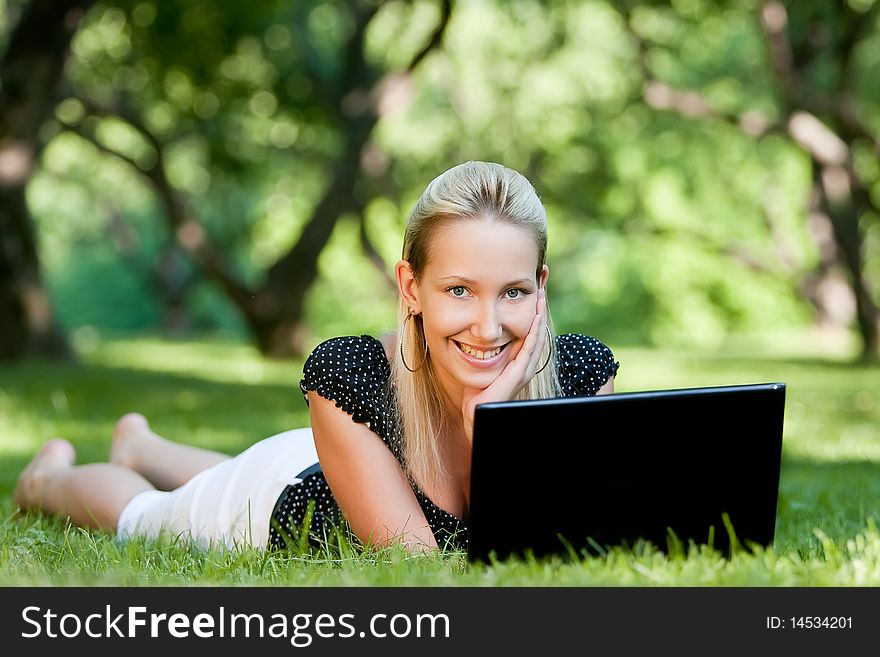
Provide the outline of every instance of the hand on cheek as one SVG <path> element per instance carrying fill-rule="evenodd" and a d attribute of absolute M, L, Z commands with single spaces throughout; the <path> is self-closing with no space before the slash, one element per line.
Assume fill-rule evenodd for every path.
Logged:
<path fill-rule="evenodd" d="M 475 409 L 478 404 L 490 402 L 512 400 L 531 380 L 541 366 L 544 348 L 547 343 L 546 301 L 544 289 L 540 288 L 537 293 L 537 302 L 528 331 L 522 340 L 517 354 L 492 384 L 483 390 L 465 389 L 462 407 L 465 430 L 468 440 L 472 439 L 473 422 Z"/>

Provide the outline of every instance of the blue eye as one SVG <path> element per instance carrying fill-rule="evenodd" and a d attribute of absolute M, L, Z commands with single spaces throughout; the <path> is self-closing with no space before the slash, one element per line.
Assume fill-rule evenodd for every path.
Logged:
<path fill-rule="evenodd" d="M 452 293 L 452 295 L 459 298 L 465 296 L 467 289 L 463 286 L 454 286 L 449 288 L 448 287 L 448 291 Z"/>
<path fill-rule="evenodd" d="M 505 294 L 507 298 L 513 300 L 521 298 L 526 294 L 526 291 L 520 288 L 512 288 L 507 290 Z"/>

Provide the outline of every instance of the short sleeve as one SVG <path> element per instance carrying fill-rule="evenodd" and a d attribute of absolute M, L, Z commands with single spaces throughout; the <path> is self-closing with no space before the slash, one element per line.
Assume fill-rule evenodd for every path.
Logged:
<path fill-rule="evenodd" d="M 557 336 L 556 343 L 558 352 L 557 361 L 558 373 L 563 396 L 567 397 L 584 396 L 593 396 L 612 377 L 616 375 L 619 367 L 610 348 L 597 339 L 588 336 L 576 334 L 565 334 Z"/>
<path fill-rule="evenodd" d="M 379 341 L 371 336 L 340 337 L 327 340 L 316 347 L 305 362 L 300 388 L 308 404 L 308 391 L 316 391 L 321 397 L 335 402 L 337 406 L 352 416 L 353 421 L 374 426 L 384 418 L 384 402 L 387 385 L 390 375 L 390 369 L 384 349 Z"/>

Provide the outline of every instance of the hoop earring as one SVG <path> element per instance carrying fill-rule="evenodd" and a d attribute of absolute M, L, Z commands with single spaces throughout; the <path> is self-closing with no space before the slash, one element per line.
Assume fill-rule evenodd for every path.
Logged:
<path fill-rule="evenodd" d="M 398 342 L 401 361 L 406 369 L 410 372 L 414 372 L 421 368 L 426 360 L 427 356 L 428 348 L 426 339 L 425 338 L 424 353 L 423 357 L 417 368 L 410 368 L 405 360 L 403 346 L 403 340 L 405 332 L 406 323 L 416 315 L 410 312 L 401 326 Z"/>
<path fill-rule="evenodd" d="M 553 339 L 549 327 L 545 325 L 545 329 L 547 333 L 548 339 L 549 352 L 547 359 L 541 368 L 535 372 L 535 376 L 536 375 L 543 371 L 549 363 L 553 355 Z"/>

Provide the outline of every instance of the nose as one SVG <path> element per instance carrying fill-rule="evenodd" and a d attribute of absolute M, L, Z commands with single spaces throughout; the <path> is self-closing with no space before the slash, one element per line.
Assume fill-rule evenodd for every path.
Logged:
<path fill-rule="evenodd" d="M 494 301 L 488 301 L 479 305 L 478 314 L 475 318 L 471 327 L 471 331 L 473 335 L 481 340 L 484 344 L 491 343 L 500 338 L 503 332 L 499 310 Z"/>

